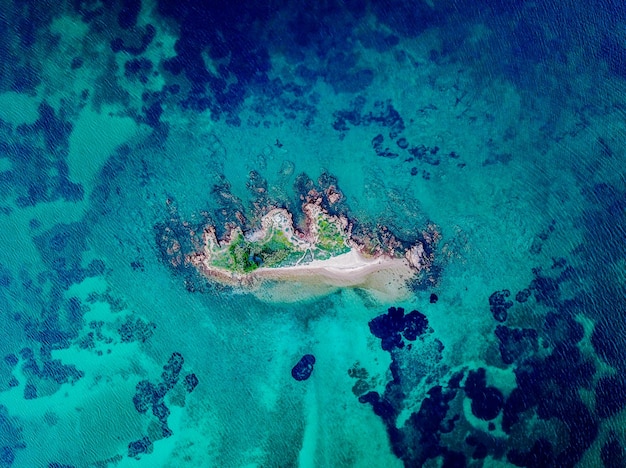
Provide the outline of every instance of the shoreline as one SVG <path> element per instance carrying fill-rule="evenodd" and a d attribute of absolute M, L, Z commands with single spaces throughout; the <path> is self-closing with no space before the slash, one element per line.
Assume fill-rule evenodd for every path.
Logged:
<path fill-rule="evenodd" d="M 406 259 L 395 258 L 385 255 L 369 258 L 365 257 L 353 248 L 348 252 L 323 260 L 314 260 L 308 263 L 290 266 L 271 268 L 259 268 L 248 275 L 254 277 L 272 279 L 296 279 L 306 277 L 318 277 L 336 281 L 336 286 L 355 287 L 363 283 L 370 274 L 390 270 L 406 269 L 407 273 L 411 271 L 411 267 Z"/>
<path fill-rule="evenodd" d="M 366 248 L 367 242 L 357 242 L 352 236 L 352 222 L 344 215 L 330 215 L 318 201 L 303 203 L 302 210 L 305 215 L 306 228 L 301 230 L 294 226 L 292 214 L 284 208 L 272 208 L 262 217 L 259 228 L 244 234 L 239 226 L 232 226 L 221 239 L 217 238 L 214 225 L 207 225 L 194 243 L 196 250 L 181 257 L 173 256 L 172 263 L 181 261 L 192 266 L 204 277 L 231 287 L 239 292 L 252 294 L 261 299 L 276 302 L 292 302 L 331 293 L 340 288 L 360 289 L 382 300 L 399 300 L 411 296 L 409 281 L 423 270 L 428 270 L 432 262 L 432 253 L 427 255 L 422 242 L 418 241 L 408 248 L 404 247 L 391 235 L 383 238 L 375 249 Z M 178 252 L 176 244 L 171 245 L 172 254 Z M 423 232 L 427 243 L 429 237 Z"/>
<path fill-rule="evenodd" d="M 397 300 L 407 297 L 410 293 L 406 282 L 419 271 L 405 258 L 398 258 L 383 254 L 372 257 L 366 257 L 353 247 L 349 252 L 323 260 L 314 260 L 305 264 L 271 268 L 261 268 L 246 274 L 231 272 L 210 266 L 199 259 L 192 261 L 204 276 L 214 278 L 223 283 L 253 294 L 262 300 L 271 301 L 292 302 L 327 294 L 339 288 L 359 288 L 367 291 L 380 300 Z M 294 284 L 302 285 L 302 288 L 295 288 Z"/>

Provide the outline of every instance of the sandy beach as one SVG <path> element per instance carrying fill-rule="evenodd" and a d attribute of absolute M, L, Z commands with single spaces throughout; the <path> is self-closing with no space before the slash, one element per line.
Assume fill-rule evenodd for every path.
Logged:
<path fill-rule="evenodd" d="M 404 273 L 408 277 L 414 272 L 407 261 L 403 258 L 393 258 L 388 256 L 366 257 L 353 248 L 349 252 L 324 260 L 314 260 L 305 264 L 284 267 L 270 268 L 260 268 L 251 273 L 251 276 L 265 279 L 298 280 L 308 278 L 340 287 L 355 287 L 365 285 L 372 274 L 386 272 L 392 274 Z"/>
<path fill-rule="evenodd" d="M 215 277 L 221 281 L 242 288 L 263 300 L 272 301 L 291 302 L 315 297 L 326 294 L 335 289 L 346 287 L 361 288 L 368 291 L 378 300 L 399 300 L 410 294 L 405 282 L 417 272 L 405 258 L 394 258 L 384 255 L 373 257 L 366 257 L 353 248 L 350 252 L 324 260 L 315 260 L 305 264 L 284 267 L 268 268 L 260 268 L 246 275 L 230 273 L 210 267 L 205 264 L 197 265 L 205 275 Z M 296 283 L 299 287 L 294 287 Z"/>

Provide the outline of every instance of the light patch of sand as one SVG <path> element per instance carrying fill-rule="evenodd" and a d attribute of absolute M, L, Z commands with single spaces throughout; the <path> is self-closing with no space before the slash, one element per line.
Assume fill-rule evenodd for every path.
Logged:
<path fill-rule="evenodd" d="M 146 128 L 138 125 L 132 118 L 116 116 L 111 109 L 104 108 L 103 112 L 99 113 L 86 106 L 74 122 L 74 127 L 69 139 L 69 153 L 68 160 L 70 180 L 83 184 L 86 194 L 85 199 L 88 199 L 88 195 L 97 182 L 98 174 L 105 163 L 118 146 L 136 136 L 140 136 L 146 132 Z"/>
<path fill-rule="evenodd" d="M 10 91 L 0 93 L 0 119 L 13 125 L 28 124 L 32 123 L 37 120 L 39 116 L 38 109 L 40 103 L 40 99 L 21 93 Z"/>
<path fill-rule="evenodd" d="M 250 291 L 262 300 L 274 302 L 290 302 L 307 299 L 330 293 L 335 289 L 348 287 L 365 289 L 377 299 L 382 301 L 399 300 L 407 297 L 410 293 L 406 283 L 416 272 L 405 258 L 393 258 L 388 256 L 366 257 L 353 248 L 350 252 L 324 260 L 315 260 L 306 264 L 284 267 L 258 269 L 248 275 L 255 285 Z M 276 281 L 269 285 L 266 280 Z"/>

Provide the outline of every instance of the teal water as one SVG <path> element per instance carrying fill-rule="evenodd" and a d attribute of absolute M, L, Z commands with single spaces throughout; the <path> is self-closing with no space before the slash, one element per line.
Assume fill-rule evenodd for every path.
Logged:
<path fill-rule="evenodd" d="M 626 348 L 625 149 L 626 7 L 610 0 L 583 2 L 420 1 L 272 2 L 116 1 L 8 2 L 0 4 L 0 223 L 3 247 L 0 251 L 0 466 L 33 467 L 182 467 L 625 466 Z M 363 228 L 389 231 L 404 242 L 423 240 L 426 232 L 440 232 L 432 268 L 415 281 L 410 299 L 385 302 L 358 288 L 307 297 L 302 285 L 286 284 L 282 291 L 293 299 L 276 302 L 205 281 L 190 267 L 174 264 L 173 240 L 190 253 L 190 233 L 214 222 L 219 232 L 243 213 L 249 229 L 268 206 L 286 206 L 297 216 L 308 189 L 325 185 L 330 175 L 344 196 L 340 209 Z M 403 320 L 392 321 L 393 307 L 424 314 L 419 337 L 408 337 Z M 310 378 L 293 379 L 292 368 L 308 353 L 316 358 Z"/>

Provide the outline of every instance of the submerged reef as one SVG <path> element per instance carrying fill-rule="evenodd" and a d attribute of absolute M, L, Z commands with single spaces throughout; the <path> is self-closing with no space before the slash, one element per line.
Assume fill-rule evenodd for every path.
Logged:
<path fill-rule="evenodd" d="M 194 373 L 188 373 L 181 380 L 184 363 L 184 357 L 179 353 L 174 351 L 163 368 L 160 379 L 154 381 L 142 380 L 137 383 L 132 402 L 137 412 L 144 414 L 151 419 L 152 429 L 149 436 L 145 436 L 138 440 L 132 441 L 128 444 L 128 457 L 139 459 L 142 454 L 152 452 L 154 442 L 161 439 L 170 437 L 174 434 L 168 423 L 170 412 L 169 405 L 184 405 L 184 395 L 181 402 L 181 392 L 174 387 L 180 386 L 186 393 L 191 393 L 200 382 Z"/>
<path fill-rule="evenodd" d="M 370 331 L 391 358 L 389 378 L 384 387 L 374 390 L 359 376 L 368 374 L 365 369 L 348 371 L 351 376 L 360 378 L 353 390 L 361 403 L 368 404 L 385 425 L 393 453 L 407 466 L 477 466 L 499 464 L 528 467 L 541 466 L 573 467 L 584 465 L 589 452 L 599 451 L 604 466 L 623 466 L 624 454 L 621 439 L 611 431 L 603 431 L 602 422 L 616 424 L 626 405 L 626 386 L 611 355 L 600 352 L 616 344 L 597 339 L 599 327 L 585 331 L 582 313 L 587 305 L 585 296 L 566 297 L 564 293 L 576 278 L 575 269 L 560 258 L 548 270 L 533 268 L 533 278 L 515 303 L 507 299 L 513 295 L 508 289 L 495 291 L 484 300 L 485 315 L 491 318 L 496 343 L 491 344 L 486 353 L 487 358 L 483 365 L 458 364 L 451 353 L 444 355 L 445 335 L 440 341 L 427 316 L 415 310 L 406 315 L 402 307 L 392 307 L 369 322 Z M 526 323 L 523 318 L 532 309 L 534 321 Z M 600 366 L 598 356 L 606 361 Z"/>

